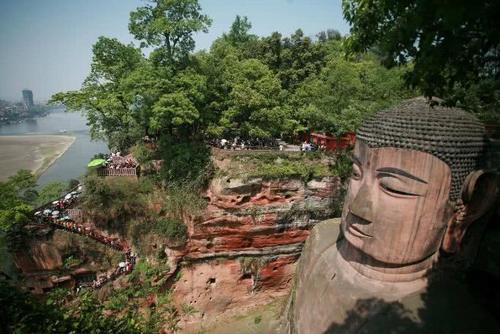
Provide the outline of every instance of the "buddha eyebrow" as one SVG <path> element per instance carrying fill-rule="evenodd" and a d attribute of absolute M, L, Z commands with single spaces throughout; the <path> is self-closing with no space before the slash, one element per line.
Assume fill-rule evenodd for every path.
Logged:
<path fill-rule="evenodd" d="M 356 155 L 352 154 L 351 153 L 350 157 L 353 162 L 361 166 L 362 164 L 360 160 Z"/>
<path fill-rule="evenodd" d="M 396 168 L 390 167 L 383 167 L 385 168 L 380 168 L 376 170 L 378 172 L 395 174 L 403 176 L 426 184 L 429 183 L 417 177 L 402 170 Z"/>

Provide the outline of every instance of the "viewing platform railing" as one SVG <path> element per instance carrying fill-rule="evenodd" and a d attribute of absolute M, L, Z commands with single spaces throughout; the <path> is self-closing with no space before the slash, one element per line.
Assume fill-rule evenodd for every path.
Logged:
<path fill-rule="evenodd" d="M 126 176 L 137 177 L 138 175 L 137 168 L 120 168 L 116 169 L 110 168 L 102 168 L 97 170 L 97 174 L 100 176 L 106 177 L 121 176 Z"/>

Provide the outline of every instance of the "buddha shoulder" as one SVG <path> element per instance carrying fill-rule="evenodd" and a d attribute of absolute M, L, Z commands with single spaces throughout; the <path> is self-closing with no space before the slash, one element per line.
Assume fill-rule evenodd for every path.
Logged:
<path fill-rule="evenodd" d="M 339 218 L 327 219 L 329 220 L 322 221 L 314 226 L 304 246 L 304 249 L 302 253 L 302 263 L 308 263 L 312 259 L 316 258 L 327 249 L 336 243 L 339 238 L 340 234 L 340 229 L 341 219 Z"/>

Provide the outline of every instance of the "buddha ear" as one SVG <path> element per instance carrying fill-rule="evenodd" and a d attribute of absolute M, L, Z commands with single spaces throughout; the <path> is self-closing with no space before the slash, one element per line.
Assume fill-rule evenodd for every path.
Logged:
<path fill-rule="evenodd" d="M 462 191 L 461 196 L 462 202 L 457 210 L 448 223 L 447 229 L 443 241 L 442 249 L 449 253 L 456 253 L 459 249 L 464 236 L 469 226 L 489 212 L 492 207 L 498 199 L 499 189 L 499 178 L 497 174 L 492 171 L 478 170 L 469 174 L 466 178 L 462 187 Z"/>

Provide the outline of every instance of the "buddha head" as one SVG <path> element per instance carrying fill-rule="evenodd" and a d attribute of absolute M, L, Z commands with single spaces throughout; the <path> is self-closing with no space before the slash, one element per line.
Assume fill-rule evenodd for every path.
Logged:
<path fill-rule="evenodd" d="M 406 101 L 394 108 L 377 113 L 367 120 L 359 129 L 353 155 L 353 169 L 342 214 L 342 231 L 349 247 L 369 259 L 372 266 L 391 268 L 415 265 L 433 257 L 441 247 L 446 251 L 452 253 L 457 251 L 468 227 L 493 205 L 498 188 L 494 175 L 482 169 L 486 144 L 483 126 L 476 118 L 460 109 L 435 106 L 431 107 L 423 97 Z"/>

